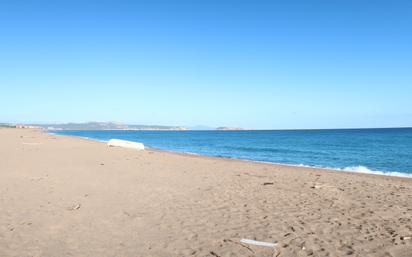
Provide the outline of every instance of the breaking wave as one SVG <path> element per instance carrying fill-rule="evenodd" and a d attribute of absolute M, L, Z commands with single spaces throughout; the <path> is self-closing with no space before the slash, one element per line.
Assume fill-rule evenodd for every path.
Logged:
<path fill-rule="evenodd" d="M 403 177 L 412 178 L 412 174 L 404 173 L 400 172 L 386 171 L 380 171 L 372 170 L 367 167 L 363 166 L 350 166 L 339 170 L 351 172 L 362 173 L 372 174 L 379 175 L 387 175 L 392 176 Z"/>

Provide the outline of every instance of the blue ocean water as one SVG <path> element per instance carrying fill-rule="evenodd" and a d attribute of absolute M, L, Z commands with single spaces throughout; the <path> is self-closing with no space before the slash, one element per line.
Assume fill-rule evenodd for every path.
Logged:
<path fill-rule="evenodd" d="M 319 167 L 364 172 L 388 173 L 398 175 L 412 176 L 412 128 L 392 128 L 388 129 L 341 129 L 319 130 L 273 130 L 251 131 L 132 131 L 110 130 L 58 130 L 49 132 L 60 134 L 77 136 L 106 141 L 114 138 L 142 142 L 148 147 L 166 150 L 199 154 L 268 162 Z"/>

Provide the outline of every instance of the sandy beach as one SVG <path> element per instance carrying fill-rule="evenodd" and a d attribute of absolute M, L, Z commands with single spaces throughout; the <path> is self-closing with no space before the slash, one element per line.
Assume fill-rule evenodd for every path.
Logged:
<path fill-rule="evenodd" d="M 104 143 L 72 137 L 54 135 L 31 129 L 4 129 L 0 130 L 0 257 L 113 256 L 221 256 L 386 256 L 412 256 L 412 179 L 395 177 L 323 170 L 181 154 L 150 150 L 139 151 L 113 147 L 107 147 Z M 241 244 L 242 238 L 277 243 L 274 248 Z"/>

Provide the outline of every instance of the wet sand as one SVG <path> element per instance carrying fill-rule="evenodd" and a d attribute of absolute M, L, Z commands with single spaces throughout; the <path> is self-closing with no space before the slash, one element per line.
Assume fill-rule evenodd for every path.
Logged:
<path fill-rule="evenodd" d="M 48 256 L 131 256 L 343 256 L 412 256 L 412 179 L 395 177 L 323 170 L 181 154 L 150 150 L 141 151 L 109 147 L 103 143 L 71 137 L 53 135 L 30 129 L 3 129 L 0 133 L 0 257 Z M 239 242 L 243 238 L 278 243 L 274 248 L 247 245 Z"/>

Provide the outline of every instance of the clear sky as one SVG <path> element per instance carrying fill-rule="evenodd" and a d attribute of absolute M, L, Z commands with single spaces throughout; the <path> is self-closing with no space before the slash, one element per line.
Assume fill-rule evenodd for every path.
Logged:
<path fill-rule="evenodd" d="M 207 0 L 173 1 L 76 1 L 39 1 L 0 0 L 0 122 L 55 122 L 116 121 L 136 124 L 234 126 L 250 128 L 320 128 L 412 126 L 412 1 L 327 0 L 323 1 L 241 1 Z"/>

